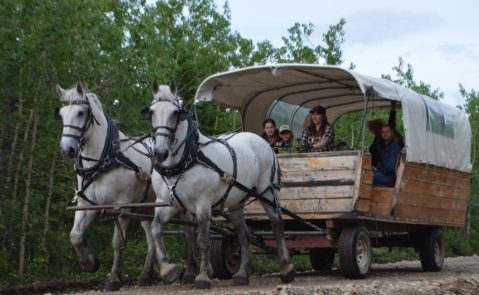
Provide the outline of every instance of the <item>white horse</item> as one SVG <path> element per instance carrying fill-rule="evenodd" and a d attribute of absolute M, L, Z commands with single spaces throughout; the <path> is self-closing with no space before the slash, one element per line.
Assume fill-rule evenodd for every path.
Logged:
<path fill-rule="evenodd" d="M 153 127 L 154 151 L 154 171 L 152 175 L 152 183 L 158 202 L 170 200 L 174 206 L 155 208 L 155 216 L 152 227 L 156 249 L 156 256 L 160 265 L 162 278 L 170 279 L 176 277 L 178 272 L 167 255 L 161 236 L 164 226 L 173 215 L 186 210 L 197 216 L 198 225 L 198 239 L 201 257 L 200 272 L 195 279 L 195 288 L 209 288 L 211 284 L 210 243 L 209 230 L 213 207 L 230 210 L 229 218 L 234 225 L 241 245 L 241 261 L 239 271 L 233 275 L 233 283 L 237 285 L 249 284 L 250 262 L 250 254 L 247 229 L 243 213 L 243 205 L 247 197 L 247 193 L 230 184 L 233 176 L 240 183 L 249 188 L 254 188 L 265 197 L 280 206 L 276 197 L 280 182 L 279 167 L 275 154 L 268 144 L 260 137 L 251 133 L 243 132 L 222 141 L 214 140 L 200 133 L 193 122 L 179 104 L 176 85 L 173 81 L 170 86 L 160 85 L 155 81 L 152 86 L 153 96 L 152 105 L 142 110 L 142 116 L 150 119 Z M 281 280 L 286 283 L 290 282 L 294 279 L 295 271 L 290 259 L 284 238 L 282 219 L 276 208 L 263 203 L 264 210 L 269 217 L 277 240 Z M 229 182 L 211 169 L 215 165 L 230 175 Z M 196 155 L 201 153 L 213 162 L 208 168 Z"/>
<path fill-rule="evenodd" d="M 65 90 L 57 85 L 57 91 L 63 104 L 61 109 L 56 109 L 57 118 L 63 120 L 63 132 L 60 145 L 63 155 L 69 158 L 76 158 L 75 169 L 77 176 L 77 189 L 75 196 L 78 206 L 109 204 L 112 205 L 155 201 L 155 196 L 148 183 L 151 171 L 151 160 L 149 154 L 151 147 L 151 140 L 145 140 L 138 142 L 128 139 L 118 128 L 108 115 L 103 112 L 101 103 L 95 94 L 87 92 L 80 82 L 75 88 Z M 83 234 L 98 213 L 95 209 L 84 211 L 75 211 L 74 225 L 70 233 L 70 239 L 78 257 L 83 269 L 89 272 L 96 272 L 100 266 L 97 258 L 87 254 L 83 242 Z M 121 285 L 120 275 L 121 267 L 121 251 L 126 242 L 128 219 L 119 217 L 115 224 L 114 234 L 112 242 L 114 253 L 114 259 L 111 273 L 105 284 L 105 290 L 118 290 Z M 155 254 L 153 239 L 150 227 L 151 221 L 143 220 L 141 225 L 145 232 L 148 246 L 148 251 L 143 270 L 136 282 L 141 285 L 150 284 L 153 273 Z M 189 265 L 194 265 L 194 249 L 192 245 L 188 250 Z M 187 240 L 194 240 L 194 232 L 186 230 Z M 190 272 L 195 272 L 194 266 Z M 154 210 L 150 209 L 151 215 Z"/>

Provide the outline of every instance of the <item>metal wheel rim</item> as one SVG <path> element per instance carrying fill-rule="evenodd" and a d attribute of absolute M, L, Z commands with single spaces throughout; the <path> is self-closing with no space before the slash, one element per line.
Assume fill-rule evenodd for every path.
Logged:
<path fill-rule="evenodd" d="M 444 252 L 443 245 L 439 239 L 438 237 L 434 242 L 433 252 L 436 265 L 438 266 L 442 265 L 444 257 Z"/>
<path fill-rule="evenodd" d="M 358 238 L 356 244 L 356 263 L 361 273 L 366 273 L 369 267 L 370 257 L 370 245 L 369 240 L 366 234 L 365 233 L 361 233 Z"/>
<path fill-rule="evenodd" d="M 225 257 L 226 255 L 226 264 L 228 268 L 231 273 L 236 273 L 238 270 L 240 265 L 241 259 L 241 249 L 239 243 L 235 241 L 228 243 L 226 250 Z"/>

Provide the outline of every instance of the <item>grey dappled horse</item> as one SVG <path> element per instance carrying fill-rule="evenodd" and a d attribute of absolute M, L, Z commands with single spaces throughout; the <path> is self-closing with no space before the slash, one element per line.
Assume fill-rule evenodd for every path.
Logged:
<path fill-rule="evenodd" d="M 250 262 L 250 254 L 247 229 L 243 212 L 243 206 L 247 198 L 247 193 L 231 185 L 231 181 L 226 180 L 211 167 L 215 165 L 233 177 L 240 183 L 249 188 L 254 188 L 265 197 L 277 204 L 276 208 L 263 203 L 264 210 L 269 217 L 277 240 L 281 280 L 287 283 L 294 279 L 295 272 L 284 240 L 283 223 L 278 209 L 279 203 L 276 196 L 279 189 L 280 178 L 278 162 L 272 148 L 260 137 L 251 133 L 244 132 L 222 139 L 213 139 L 200 133 L 193 122 L 182 108 L 176 94 L 176 84 L 158 86 L 155 80 L 152 87 L 154 97 L 150 107 L 145 108 L 142 112 L 143 117 L 151 119 L 154 143 L 154 171 L 152 175 L 152 185 L 157 196 L 157 201 L 171 201 L 174 206 L 155 208 L 155 217 L 152 227 L 156 249 L 156 255 L 161 268 L 161 277 L 167 282 L 172 282 L 179 276 L 175 265 L 171 263 L 161 237 L 165 225 L 172 216 L 185 210 L 195 214 L 198 222 L 198 240 L 201 257 L 200 272 L 195 279 L 195 288 L 209 288 L 211 284 L 210 243 L 209 231 L 212 208 L 226 208 L 230 211 L 229 218 L 235 226 L 241 246 L 241 261 L 239 270 L 233 277 L 234 284 L 240 285 L 249 284 Z M 214 164 L 208 166 L 200 159 L 199 154 L 203 155 Z"/>
<path fill-rule="evenodd" d="M 62 108 L 56 110 L 56 114 L 63 122 L 63 132 L 60 145 L 63 155 L 68 158 L 76 159 L 75 166 L 77 177 L 77 190 L 75 197 L 78 206 L 83 206 L 95 204 L 124 204 L 155 201 L 155 196 L 148 184 L 152 164 L 149 154 L 151 147 L 151 141 L 147 139 L 140 141 L 129 140 L 118 128 L 109 116 L 103 112 L 101 103 L 95 94 L 87 92 L 83 85 L 79 82 L 75 88 L 65 90 L 57 85 L 57 91 L 63 104 Z M 85 271 L 96 272 L 100 266 L 97 258 L 87 254 L 83 241 L 84 232 L 97 215 L 97 210 L 75 211 L 74 224 L 70 234 L 70 239 L 82 266 Z M 125 246 L 128 219 L 120 217 L 115 223 L 114 233 L 112 242 L 114 253 L 114 258 L 111 273 L 105 285 L 106 290 L 118 290 L 121 285 L 120 277 L 121 265 L 121 250 Z M 155 255 L 153 239 L 151 232 L 150 221 L 144 220 L 141 225 L 145 232 L 148 249 L 143 270 L 136 282 L 140 285 L 150 284 L 153 271 Z M 188 252 L 190 264 L 194 266 L 193 245 Z M 194 240 L 194 233 L 188 228 L 184 233 L 191 236 L 187 240 Z M 150 209 L 151 215 L 154 210 Z"/>

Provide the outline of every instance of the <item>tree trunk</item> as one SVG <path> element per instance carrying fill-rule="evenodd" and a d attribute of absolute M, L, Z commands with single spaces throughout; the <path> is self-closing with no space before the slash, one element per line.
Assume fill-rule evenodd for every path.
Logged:
<path fill-rule="evenodd" d="M 20 128 L 20 126 L 22 123 L 21 119 L 19 122 L 17 122 L 15 126 L 11 144 L 9 158 L 8 156 L 8 161 L 6 175 L 7 175 L 6 182 L 6 187 L 8 187 L 11 181 L 12 177 L 12 173 L 13 165 L 15 157 L 16 147 L 18 139 Z M 23 98 L 21 90 L 20 90 L 18 106 L 18 114 L 20 117 L 23 113 Z M 20 74 L 21 76 L 21 71 Z"/>
<path fill-rule="evenodd" d="M 44 214 L 44 225 L 42 238 L 41 247 L 45 261 L 44 264 L 45 268 L 44 269 L 45 273 L 48 273 L 49 261 L 48 240 L 49 222 L 49 217 L 51 201 L 53 193 L 54 185 L 56 161 L 57 161 L 58 153 L 56 150 L 53 155 L 50 171 L 48 191 L 45 207 Z"/>
<path fill-rule="evenodd" d="M 23 212 L 21 226 L 21 233 L 19 252 L 19 267 L 18 271 L 20 275 L 23 275 L 25 266 L 25 254 L 26 232 L 28 222 L 29 204 L 30 197 L 31 193 L 31 185 L 32 171 L 36 138 L 38 123 L 39 116 L 35 113 L 35 118 L 32 133 L 29 159 L 27 167 L 27 174 L 25 184 L 25 197 L 23 207 Z"/>
<path fill-rule="evenodd" d="M 28 121 L 27 122 L 25 126 L 25 130 L 23 138 L 23 142 L 22 149 L 20 150 L 15 171 L 13 187 L 12 190 L 13 202 L 15 202 L 17 198 L 18 192 L 18 184 L 20 177 L 21 172 L 23 165 L 25 150 L 27 147 L 29 133 L 31 124 L 33 119 L 34 111 L 32 108 L 29 113 Z"/>

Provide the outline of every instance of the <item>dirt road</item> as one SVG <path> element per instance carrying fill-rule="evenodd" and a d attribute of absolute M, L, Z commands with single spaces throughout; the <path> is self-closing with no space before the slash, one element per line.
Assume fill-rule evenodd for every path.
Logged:
<path fill-rule="evenodd" d="M 114 295 L 139 294 L 173 294 L 177 295 L 190 294 L 222 294 L 281 295 L 292 294 L 296 295 L 311 294 L 326 294 L 330 295 L 343 294 L 359 295 L 374 294 L 464 294 L 479 295 L 479 255 L 478 256 L 464 257 L 447 258 L 442 272 L 436 273 L 428 273 L 422 272 L 419 261 L 405 261 L 388 264 L 374 264 L 368 278 L 363 280 L 349 280 L 344 278 L 339 269 L 331 272 L 311 272 L 299 273 L 293 283 L 288 285 L 281 284 L 278 275 L 273 274 L 264 276 L 252 276 L 248 287 L 235 287 L 231 286 L 232 281 L 213 281 L 212 288 L 204 291 L 194 290 L 189 286 L 175 284 L 167 286 L 159 285 L 145 288 L 131 287 L 123 288 Z M 97 294 L 101 292 L 87 292 L 82 294 Z"/>

